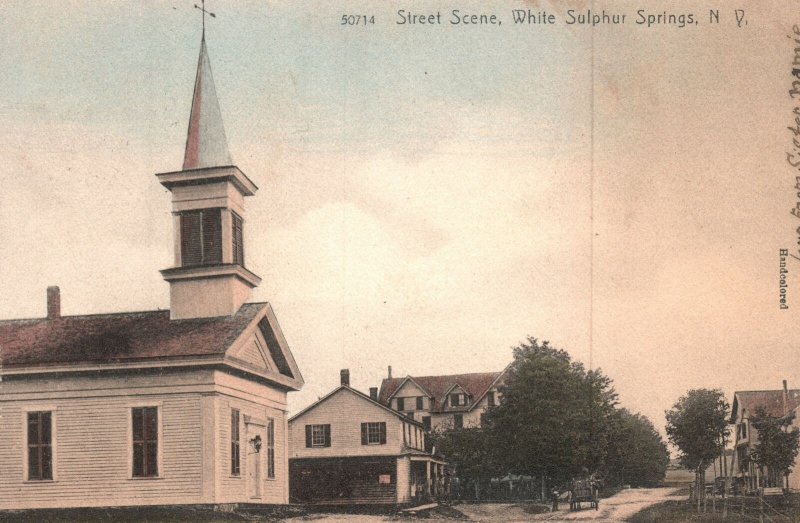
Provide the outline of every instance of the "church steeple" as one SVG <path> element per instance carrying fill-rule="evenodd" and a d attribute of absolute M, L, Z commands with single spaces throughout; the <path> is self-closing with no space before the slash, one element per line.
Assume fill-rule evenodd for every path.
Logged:
<path fill-rule="evenodd" d="M 160 271 L 170 286 L 170 319 L 182 319 L 233 315 L 249 297 L 251 289 L 260 283 L 260 278 L 244 267 L 244 197 L 253 195 L 257 190 L 256 185 L 237 167 L 232 164 L 229 153 L 206 46 L 204 29 L 200 50 L 182 170 L 157 174 L 157 178 L 172 194 L 174 237 L 174 267 Z"/>
<path fill-rule="evenodd" d="M 229 152 L 220 109 L 213 78 L 204 35 L 202 36 L 199 55 L 183 165 L 183 170 L 231 165 L 232 163 Z"/>

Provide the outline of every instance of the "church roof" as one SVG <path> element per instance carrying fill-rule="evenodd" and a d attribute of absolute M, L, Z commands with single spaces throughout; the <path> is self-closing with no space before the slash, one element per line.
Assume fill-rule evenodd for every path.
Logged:
<path fill-rule="evenodd" d="M 74 316 L 65 316 L 53 319 L 0 320 L 0 366 L 6 369 L 13 366 L 52 366 L 85 363 L 97 363 L 101 364 L 184 357 L 223 356 L 225 352 L 268 304 L 264 303 L 244 304 L 233 316 L 179 320 L 170 320 L 169 310 Z"/>
<path fill-rule="evenodd" d="M 213 167 L 228 166 L 232 164 L 229 152 L 220 109 L 204 36 L 202 36 L 190 116 L 184 160 L 183 170 L 199 169 Z"/>
<path fill-rule="evenodd" d="M 379 400 L 382 404 L 387 405 L 391 398 L 406 380 L 410 380 L 424 390 L 428 395 L 436 401 L 434 411 L 467 410 L 476 404 L 504 372 L 491 372 L 430 376 L 414 376 L 383 379 L 380 389 Z M 462 388 L 471 396 L 472 401 L 469 407 L 449 407 L 446 400 L 446 394 L 456 386 Z"/>

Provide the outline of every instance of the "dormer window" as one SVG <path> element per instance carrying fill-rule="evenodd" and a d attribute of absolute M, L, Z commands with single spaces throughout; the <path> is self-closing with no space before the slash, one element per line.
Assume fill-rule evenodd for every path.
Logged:
<path fill-rule="evenodd" d="M 450 403 L 451 407 L 466 406 L 468 403 L 468 398 L 467 394 L 463 393 L 450 393 Z"/>
<path fill-rule="evenodd" d="M 222 262 L 222 239 L 221 212 L 219 208 L 180 212 L 181 242 L 181 266 L 189 266 L 218 264 Z"/>

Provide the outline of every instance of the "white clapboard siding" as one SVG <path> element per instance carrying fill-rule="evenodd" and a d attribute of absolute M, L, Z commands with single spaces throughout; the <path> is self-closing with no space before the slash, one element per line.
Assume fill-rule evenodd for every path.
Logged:
<path fill-rule="evenodd" d="M 217 402 L 219 424 L 217 450 L 218 489 L 216 501 L 220 503 L 249 502 L 276 504 L 288 502 L 288 473 L 286 459 L 286 411 L 241 398 L 226 395 L 220 397 Z M 261 472 L 262 494 L 257 500 L 248 497 L 247 482 L 249 480 L 247 471 L 249 446 L 245 415 L 253 418 L 259 425 L 271 418 L 275 421 L 275 479 L 267 479 L 267 450 L 266 427 L 258 428 L 262 439 L 262 448 L 259 454 Z M 240 413 L 240 476 L 232 476 L 231 471 L 231 409 L 238 409 Z"/>
<path fill-rule="evenodd" d="M 341 388 L 328 398 L 291 421 L 289 425 L 291 458 L 384 455 L 395 455 L 404 451 L 403 438 L 403 422 L 399 417 L 349 389 Z M 331 424 L 331 446 L 306 448 L 305 426 L 315 424 Z M 387 444 L 361 445 L 361 424 L 365 422 L 386 422 Z"/>
<path fill-rule="evenodd" d="M 263 422 L 270 418 L 275 419 L 275 480 L 267 479 L 266 427 L 262 436 L 262 496 L 258 503 L 288 503 L 286 392 L 269 385 L 218 371 L 205 370 L 165 372 L 111 378 L 106 376 L 63 377 L 57 380 L 5 380 L 0 383 L 0 509 L 210 503 L 251 503 L 245 484 L 247 475 L 246 460 L 242 461 L 242 481 L 230 477 L 230 404 L 240 408 L 242 446 L 246 445 L 244 415 Z M 131 478 L 131 409 L 135 406 L 158 406 L 160 419 L 160 448 L 159 479 Z M 54 426 L 54 459 L 55 481 L 29 482 L 24 477 L 26 422 L 25 411 L 52 410 Z"/>
<path fill-rule="evenodd" d="M 0 404 L 0 481 L 0 508 L 99 506 L 138 504 L 200 503 L 201 485 L 201 441 L 198 420 L 200 416 L 200 396 L 195 394 L 139 396 L 133 401 L 127 397 L 101 397 L 57 400 L 46 403 L 17 402 Z M 162 427 L 158 442 L 162 447 L 158 479 L 131 479 L 130 453 L 130 409 L 134 404 L 159 406 Z M 55 457 L 54 462 L 55 482 L 29 482 L 23 477 L 25 425 L 25 408 L 49 410 L 53 407 Z"/>

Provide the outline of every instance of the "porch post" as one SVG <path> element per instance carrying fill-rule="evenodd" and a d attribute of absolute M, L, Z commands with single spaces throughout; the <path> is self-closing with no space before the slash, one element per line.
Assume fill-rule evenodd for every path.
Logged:
<path fill-rule="evenodd" d="M 430 460 L 426 460 L 426 493 L 429 498 L 431 495 L 431 464 Z"/>

